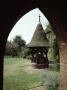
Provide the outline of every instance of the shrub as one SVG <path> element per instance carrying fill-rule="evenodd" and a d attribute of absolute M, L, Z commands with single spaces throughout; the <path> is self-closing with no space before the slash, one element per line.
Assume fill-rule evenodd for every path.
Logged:
<path fill-rule="evenodd" d="M 49 70 L 60 71 L 60 64 L 58 63 L 56 64 L 49 64 Z"/>
<path fill-rule="evenodd" d="M 48 71 L 44 72 L 42 80 L 44 87 L 46 87 L 46 90 L 59 90 L 60 80 L 59 73 L 55 71 Z"/>

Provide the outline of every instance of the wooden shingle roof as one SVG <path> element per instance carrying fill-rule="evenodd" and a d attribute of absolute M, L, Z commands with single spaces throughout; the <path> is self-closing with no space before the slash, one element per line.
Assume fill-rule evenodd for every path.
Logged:
<path fill-rule="evenodd" d="M 49 47 L 49 43 L 44 30 L 41 23 L 40 22 L 37 26 L 33 36 L 31 42 L 26 46 L 29 47 Z"/>

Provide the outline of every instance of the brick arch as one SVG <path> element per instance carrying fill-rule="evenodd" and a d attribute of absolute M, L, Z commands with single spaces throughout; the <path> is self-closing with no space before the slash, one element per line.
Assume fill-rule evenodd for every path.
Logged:
<path fill-rule="evenodd" d="M 12 1 L 12 0 L 10 1 L 9 3 L 8 1 L 7 7 L 2 7 L 0 11 L 1 12 L 0 15 L 1 15 L 0 18 L 1 23 L 0 30 L 0 90 L 3 90 L 3 60 L 5 47 L 6 41 L 10 31 L 14 24 L 20 17 L 29 11 L 35 8 L 39 7 L 39 8 L 44 14 L 48 20 L 51 24 L 52 28 L 53 27 L 58 39 L 59 44 L 60 48 L 60 64 L 61 62 L 60 68 L 61 84 L 60 83 L 61 89 L 59 90 L 67 90 L 67 18 L 66 11 L 67 11 L 65 6 L 65 2 L 62 2 L 62 0 L 60 4 L 59 0 L 57 3 L 57 0 L 54 0 L 54 3 L 53 1 L 45 0 L 41 0 L 41 2 L 38 1 L 40 0 L 33 1 L 35 0 L 31 0 L 23 1 L 25 0 L 17 1 L 14 0 L 13 1 L 14 1 L 15 1 L 15 5 Z"/>

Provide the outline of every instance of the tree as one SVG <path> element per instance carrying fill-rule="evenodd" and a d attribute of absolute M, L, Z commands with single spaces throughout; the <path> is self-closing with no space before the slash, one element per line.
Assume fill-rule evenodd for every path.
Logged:
<path fill-rule="evenodd" d="M 5 49 L 5 55 L 12 56 L 12 57 L 17 56 L 18 52 L 17 54 L 17 47 L 18 47 L 16 43 L 13 43 L 9 41 L 7 41 Z"/>
<path fill-rule="evenodd" d="M 23 51 L 26 45 L 25 39 L 24 41 L 22 38 L 23 37 L 16 35 L 18 36 L 15 36 L 14 40 L 13 38 L 13 43 L 16 43 L 18 47 L 17 50 L 18 48 L 18 56 L 20 56 L 21 58 L 22 54 L 22 49 Z"/>
<path fill-rule="evenodd" d="M 31 58 L 31 53 L 30 49 L 26 47 L 25 49 L 24 47 L 23 54 L 23 58 L 29 58 L 27 59 Z"/>
<path fill-rule="evenodd" d="M 7 41 L 5 49 L 5 55 L 12 56 L 12 57 L 17 56 L 21 56 L 22 52 L 21 54 L 22 50 L 24 50 L 25 46 L 26 46 L 26 42 L 20 37 L 22 36 L 15 36 L 15 37 L 12 42 L 8 41 Z"/>
<path fill-rule="evenodd" d="M 26 43 L 22 38 L 22 37 L 17 35 L 16 37 L 15 35 L 15 39 L 14 37 L 13 42 L 17 44 L 18 46 L 18 50 L 21 51 L 21 48 L 24 47 L 25 47 Z"/>

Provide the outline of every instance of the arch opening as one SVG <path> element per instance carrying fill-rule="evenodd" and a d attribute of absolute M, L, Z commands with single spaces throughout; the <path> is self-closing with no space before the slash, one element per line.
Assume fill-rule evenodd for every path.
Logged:
<path fill-rule="evenodd" d="M 49 37 L 51 36 L 48 34 L 47 38 L 51 39 Z M 46 28 L 46 33 L 49 33 L 47 32 L 47 28 Z M 28 35 L 27 40 L 28 40 L 28 38 L 30 35 Z M 28 31 L 27 34 L 25 36 L 27 36 L 28 33 Z M 50 56 L 49 56 L 49 59 L 50 59 Z M 48 24 L 46 24 L 48 26 Z M 51 68 L 53 68 L 50 66 Z M 17 25 L 17 22 L 16 25 Z M 33 32 L 32 35 L 33 35 Z M 52 42 L 49 42 L 52 43 Z M 30 57 L 27 57 L 30 58 Z M 44 26 L 44 24 L 43 25 Z M 15 28 L 15 26 L 14 27 Z M 51 37 L 51 38 L 53 38 Z M 24 58 L 26 58 L 24 57 Z M 52 71 L 52 72 L 54 72 Z M 33 19 L 33 18 L 32 18 Z M 21 19 L 20 20 L 21 20 Z M 43 23 L 43 22 L 42 22 Z M 28 24 L 28 23 L 27 23 Z M 37 24 L 37 23 L 36 23 Z M 30 25 L 31 26 L 31 25 Z M 26 27 L 27 28 L 27 27 Z M 49 30 L 48 30 L 49 31 Z M 15 34 L 16 34 L 16 33 Z M 53 34 L 53 33 L 52 34 Z M 32 37 L 32 36 L 31 36 Z M 13 46 L 14 47 L 14 46 Z M 16 46 L 17 47 L 17 46 Z M 24 48 L 25 48 L 25 47 Z M 22 48 L 23 49 L 23 48 Z M 14 51 L 13 51 L 14 52 Z M 16 51 L 17 52 L 17 51 Z M 50 52 L 49 52 L 50 53 Z M 59 53 L 59 52 L 58 52 Z M 9 57 L 8 57 L 9 58 Z M 50 61 L 51 62 L 51 61 Z M 8 63 L 8 62 L 7 62 Z M 9 62 L 10 63 L 10 62 Z M 55 64 L 54 64 L 55 65 Z M 47 72 L 48 73 L 48 72 Z M 53 73 L 52 73 L 53 74 Z M 6 83 L 6 82 L 5 83 Z"/>

